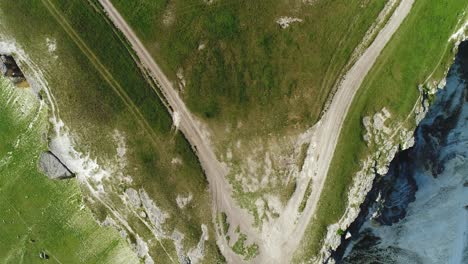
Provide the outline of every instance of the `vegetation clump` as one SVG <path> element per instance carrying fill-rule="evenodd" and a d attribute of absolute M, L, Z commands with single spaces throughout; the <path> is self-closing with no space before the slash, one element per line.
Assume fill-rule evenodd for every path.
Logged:
<path fill-rule="evenodd" d="M 226 235 L 227 234 L 229 229 L 230 225 L 227 218 L 227 214 L 224 212 L 222 212 L 221 215 L 221 221 L 223 229 L 223 231 Z"/>
<path fill-rule="evenodd" d="M 246 239 L 247 241 L 247 237 L 246 235 L 241 233 L 239 236 L 238 240 L 236 242 L 232 247 L 233 251 L 238 254 L 244 256 L 244 260 L 248 260 L 252 259 L 256 256 L 257 256 L 259 252 L 258 253 L 259 248 L 257 244 L 245 245 Z"/>

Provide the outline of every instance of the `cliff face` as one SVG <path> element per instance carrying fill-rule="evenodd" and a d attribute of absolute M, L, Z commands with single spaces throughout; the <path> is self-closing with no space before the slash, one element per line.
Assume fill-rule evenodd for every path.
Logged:
<path fill-rule="evenodd" d="M 468 92 L 468 42 L 462 42 L 459 47 L 459 52 L 448 74 L 445 87 L 437 93 L 436 99 L 416 131 L 414 147 L 398 153 L 390 165 L 388 172 L 383 177 L 376 177 L 372 188 L 361 207 L 361 214 L 348 230 L 353 234 L 351 244 L 347 249 L 345 243 L 334 253 L 339 260 L 346 249 L 344 263 L 370 263 L 385 260 L 385 263 L 468 263 Z"/>

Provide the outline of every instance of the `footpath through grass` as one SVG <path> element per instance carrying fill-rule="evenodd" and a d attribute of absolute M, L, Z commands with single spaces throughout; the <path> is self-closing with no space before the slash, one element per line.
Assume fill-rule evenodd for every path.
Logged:
<path fill-rule="evenodd" d="M 42 135 L 47 129 L 47 107 L 40 107 L 39 102 L 31 92 L 14 87 L 4 78 L 0 77 L 0 160 L 0 258 L 3 263 L 39 263 L 47 260 L 41 260 L 39 255 L 42 251 L 49 256 L 49 263 L 139 263 L 138 259 L 127 243 L 119 235 L 115 229 L 100 227 L 95 221 L 89 209 L 79 209 L 82 205 L 81 193 L 75 180 L 52 181 L 37 171 L 37 161 L 41 152 L 47 148 Z M 17 98 L 16 103 L 10 98 Z"/>
<path fill-rule="evenodd" d="M 467 19 L 462 16 L 467 10 L 468 4 L 463 0 L 416 0 L 411 12 L 382 53 L 357 93 L 345 121 L 325 185 L 321 195 L 315 219 L 309 226 L 304 237 L 301 248 L 297 253 L 297 259 L 310 258 L 317 254 L 322 245 L 327 226 L 337 222 L 343 214 L 347 204 L 347 192 L 354 175 L 360 168 L 360 162 L 370 153 L 362 137 L 365 132 L 362 122 L 363 117 L 374 114 L 385 107 L 392 113 L 392 122 L 403 122 L 411 111 L 419 96 L 418 85 L 426 83 L 427 78 L 431 77 L 430 81 L 442 79 L 444 72 L 451 63 L 454 55 L 451 51 L 453 44 L 448 42 L 449 38 L 454 31 L 460 19 Z"/>
<path fill-rule="evenodd" d="M 295 190 L 295 179 L 288 176 L 293 167 L 283 161 L 294 155 L 293 143 L 298 135 L 315 124 L 329 95 L 337 80 L 342 74 L 354 51 L 385 5 L 385 0 L 368 1 L 358 0 L 281 1 L 273 0 L 219 0 L 208 3 L 204 0 L 185 0 L 163 1 L 143 0 L 137 1 L 111 0 L 115 6 L 134 30 L 165 73 L 172 81 L 190 110 L 207 124 L 217 157 L 229 166 L 228 179 L 234 189 L 234 199 L 254 216 L 255 225 L 259 226 L 267 216 L 259 214 L 256 203 L 266 194 L 279 197 L 285 205 Z M 276 21 L 282 17 L 295 17 L 303 20 L 283 29 Z M 248 159 L 258 165 L 258 169 L 252 170 L 252 163 L 248 164 Z M 246 188 L 246 183 L 250 182 L 260 187 Z"/>
<path fill-rule="evenodd" d="M 156 93 L 149 84 L 133 59 L 125 43 L 106 20 L 104 15 L 91 1 L 71 0 L 67 1 L 53 0 L 20 0 L 16 1 L 0 1 L 1 17 L 0 29 L 4 37 L 12 38 L 27 54 L 38 69 L 25 69 L 26 73 L 41 72 L 56 100 L 61 119 L 70 130 L 79 151 L 88 154 L 105 168 L 120 166 L 115 133 L 122 135 L 126 150 L 124 167 L 118 167 L 117 173 L 110 178 L 105 188 L 112 197 L 112 202 L 121 203 L 120 195 L 129 187 L 136 189 L 144 188 L 151 198 L 161 210 L 170 215 L 163 227 L 169 235 L 176 229 L 185 235 L 182 244 L 185 250 L 196 247 L 202 234 L 201 224 L 206 224 L 209 228 L 210 240 L 205 243 L 205 256 L 210 259 L 218 259 L 220 254 L 214 241 L 214 234 L 212 226 L 210 199 L 206 180 L 198 161 L 184 137 L 172 128 L 172 119 Z M 164 240 L 160 243 L 137 219 L 132 219 L 129 224 L 147 240 L 152 239 L 149 245 L 150 254 L 156 260 L 163 263 L 170 261 L 168 255 L 177 260 L 176 249 L 171 239 Z M 191 194 L 193 199 L 185 209 L 178 208 L 176 198 L 180 195 L 186 197 Z M 102 221 L 108 212 L 95 204 L 90 206 Z M 132 182 L 122 180 L 118 175 L 131 176 Z M 119 204 L 116 208 L 125 210 L 125 205 Z"/>

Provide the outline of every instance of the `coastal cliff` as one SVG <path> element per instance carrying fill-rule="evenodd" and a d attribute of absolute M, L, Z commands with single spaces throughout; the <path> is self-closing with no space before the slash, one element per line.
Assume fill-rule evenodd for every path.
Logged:
<path fill-rule="evenodd" d="M 360 214 L 346 231 L 347 238 L 343 235 L 341 244 L 332 254 L 335 261 L 346 263 L 372 263 L 386 258 L 386 263 L 466 263 L 468 256 L 467 206 L 468 202 L 468 165 L 466 161 L 468 154 L 468 86 L 468 42 L 464 42 L 459 45 L 457 57 L 447 76 L 444 88 L 438 91 L 432 104 L 416 129 L 414 146 L 397 154 L 390 164 L 388 172 L 383 175 L 377 175 L 370 190 L 360 208 Z"/>

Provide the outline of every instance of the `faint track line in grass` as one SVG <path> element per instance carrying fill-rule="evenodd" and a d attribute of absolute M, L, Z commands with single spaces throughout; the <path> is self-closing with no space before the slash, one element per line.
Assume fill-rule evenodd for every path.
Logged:
<path fill-rule="evenodd" d="M 95 0 L 88 0 L 88 2 L 101 16 L 104 20 L 112 29 L 114 33 L 122 43 L 125 48 L 129 53 L 135 63 L 140 70 L 144 78 L 151 88 L 156 94 L 159 98 L 161 102 L 167 109 L 170 114 L 174 111 L 168 102 L 165 95 L 163 93 L 160 88 L 160 84 L 156 79 L 152 77 L 149 68 L 145 67 L 135 52 L 130 42 L 126 38 L 123 34 L 113 23 L 106 14 L 104 10 L 101 5 L 96 3 Z"/>
<path fill-rule="evenodd" d="M 92 51 L 73 29 L 67 21 L 60 13 L 54 5 L 50 0 L 41 0 L 41 1 L 51 14 L 70 37 L 73 41 L 84 54 L 88 58 L 92 64 L 98 71 L 103 78 L 111 87 L 114 91 L 122 100 L 127 107 L 137 120 L 139 124 L 150 136 L 151 141 L 156 145 L 158 145 L 154 138 L 159 138 L 149 124 L 138 108 L 131 99 L 118 82 L 114 78 L 111 74 Z"/>
<path fill-rule="evenodd" d="M 78 35 L 64 17 L 59 12 L 50 0 L 41 0 L 41 1 L 51 14 L 79 48 L 86 56 L 102 76 L 107 83 L 111 86 L 114 91 L 122 100 L 136 118 L 139 124 L 150 136 L 151 141 L 157 146 L 157 141 L 152 137 L 159 138 L 141 113 L 138 108 L 128 96 L 118 82 L 114 79 L 112 75 L 99 60 L 95 54 L 91 50 Z M 108 202 L 95 193 L 95 191 L 91 184 L 85 178 L 85 184 L 95 198 L 103 205 L 120 221 L 127 230 L 133 232 L 122 215 L 118 211 L 111 202 Z M 145 222 L 142 223 L 149 228 L 172 263 L 176 263 L 171 256 L 162 243 L 161 239 L 157 237 L 152 228 Z M 141 217 L 136 216 L 141 220 Z"/>

